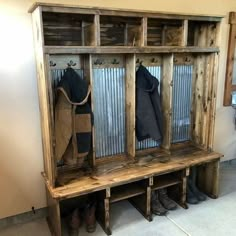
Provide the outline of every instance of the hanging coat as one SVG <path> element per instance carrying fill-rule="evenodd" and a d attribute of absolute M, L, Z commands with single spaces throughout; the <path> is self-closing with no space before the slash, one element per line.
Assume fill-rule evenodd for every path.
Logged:
<path fill-rule="evenodd" d="M 72 155 L 74 159 L 76 158 L 85 157 L 88 153 L 90 149 L 91 145 L 91 136 L 92 128 L 91 109 L 88 103 L 88 99 L 90 92 L 90 87 L 87 82 L 80 77 L 72 68 L 68 68 L 65 73 L 58 85 L 57 92 L 57 100 L 55 108 L 55 153 L 57 161 L 60 161 L 64 155 Z"/>
<path fill-rule="evenodd" d="M 159 81 L 153 76 L 150 73 L 144 66 L 140 65 L 136 73 L 136 134 L 138 141 L 141 141 L 148 138 L 151 138 L 157 141 L 162 141 L 163 133 L 163 120 L 161 107 L 160 96 L 158 90 L 159 85 Z"/>

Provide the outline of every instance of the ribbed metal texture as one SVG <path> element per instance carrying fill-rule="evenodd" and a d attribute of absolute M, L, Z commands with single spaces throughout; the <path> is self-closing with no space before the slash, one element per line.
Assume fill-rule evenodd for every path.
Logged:
<path fill-rule="evenodd" d="M 158 147 L 160 144 L 160 143 L 150 138 L 139 142 L 138 141 L 137 139 L 136 141 L 136 150 L 141 150 L 150 148 L 154 147 Z M 146 67 L 152 75 L 158 79 L 160 83 L 161 77 L 161 66 L 148 66 L 150 67 Z M 159 87 L 159 93 L 160 91 L 160 85 Z"/>
<path fill-rule="evenodd" d="M 172 114 L 172 142 L 174 143 L 184 141 L 186 141 L 190 139 L 190 116 L 191 104 L 192 88 L 192 84 L 193 66 L 191 65 L 175 65 L 174 67 L 173 78 L 173 94 L 172 101 L 173 105 Z"/>
<path fill-rule="evenodd" d="M 125 152 L 125 78 L 125 68 L 93 68 L 93 92 L 94 116 L 95 138 L 95 150 L 97 158 L 102 157 L 119 154 Z"/>

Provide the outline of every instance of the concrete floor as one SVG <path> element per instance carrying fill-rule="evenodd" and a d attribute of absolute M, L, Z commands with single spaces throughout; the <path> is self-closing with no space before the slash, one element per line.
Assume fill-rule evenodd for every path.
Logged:
<path fill-rule="evenodd" d="M 155 216 L 152 222 L 149 222 L 143 218 L 137 210 L 133 208 L 128 201 L 124 201 L 112 205 L 111 214 L 111 222 L 113 234 L 115 236 L 123 236 L 127 235 L 132 236 L 184 236 L 188 235 L 195 236 L 236 236 L 236 163 L 234 161 L 229 165 L 228 163 L 221 166 L 220 185 L 220 197 L 216 200 L 208 199 L 208 200 L 197 205 L 190 205 L 189 209 L 185 210 L 181 208 L 171 212 L 165 217 Z M 16 225 L 0 230 L 0 236 L 51 236 L 45 219 L 41 219 L 26 224 Z M 85 232 L 84 226 L 81 227 L 79 234 L 81 236 L 104 236 L 105 234 L 99 225 L 98 226 L 95 233 L 89 234 Z M 67 236 L 66 231 L 62 235 Z"/>

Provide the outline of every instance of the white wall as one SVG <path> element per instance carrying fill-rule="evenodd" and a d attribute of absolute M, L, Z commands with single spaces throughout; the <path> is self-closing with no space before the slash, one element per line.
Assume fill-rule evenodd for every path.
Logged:
<path fill-rule="evenodd" d="M 31 207 L 40 208 L 46 206 L 44 183 L 39 172 L 43 171 L 43 164 L 41 140 L 35 65 L 31 19 L 31 16 L 27 12 L 33 1 L 29 0 L 0 0 L 0 187 L 1 191 L 0 198 L 0 219 L 9 216 L 32 210 Z M 145 1 L 139 0 L 135 1 L 119 0 L 87 0 L 75 1 L 77 0 L 64 1 L 66 3 L 95 6 L 162 11 L 184 13 L 228 15 L 228 11 L 236 11 L 236 0 L 200 0 L 196 1 L 184 0 L 149 0 Z M 236 157 L 236 135 L 233 124 L 233 110 L 229 107 L 223 107 L 223 98 L 228 30 L 227 19 L 223 19 L 221 33 L 219 82 L 218 91 L 217 110 L 215 140 L 214 149 L 225 154 L 225 159 L 231 159 Z M 63 3 L 63 1 L 59 1 L 51 1 L 54 2 Z"/>

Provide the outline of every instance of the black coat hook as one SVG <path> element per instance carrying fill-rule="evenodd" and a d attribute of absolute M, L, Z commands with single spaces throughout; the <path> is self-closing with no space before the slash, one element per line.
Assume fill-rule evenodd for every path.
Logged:
<path fill-rule="evenodd" d="M 151 63 L 157 63 L 158 61 L 158 59 L 152 58 L 151 61 Z"/>
<path fill-rule="evenodd" d="M 73 60 L 70 60 L 68 64 L 67 62 L 68 67 L 75 66 L 76 64 L 77 63 L 73 62 Z"/>
<path fill-rule="evenodd" d="M 112 62 L 110 63 L 115 64 L 119 64 L 120 62 L 116 59 L 114 58 Z"/>
<path fill-rule="evenodd" d="M 49 62 L 50 66 L 51 67 L 55 67 L 56 65 L 57 64 L 52 61 Z"/>
<path fill-rule="evenodd" d="M 143 61 L 142 61 L 138 58 L 137 57 L 136 63 L 142 65 Z"/>
<path fill-rule="evenodd" d="M 100 58 L 96 59 L 94 62 L 94 65 L 102 65 L 103 61 L 102 63 L 102 59 L 98 59 Z"/>

